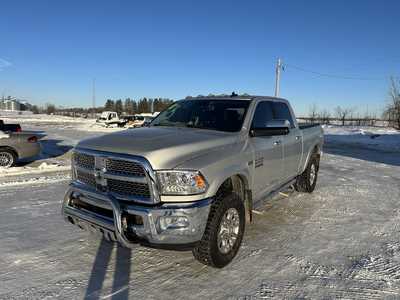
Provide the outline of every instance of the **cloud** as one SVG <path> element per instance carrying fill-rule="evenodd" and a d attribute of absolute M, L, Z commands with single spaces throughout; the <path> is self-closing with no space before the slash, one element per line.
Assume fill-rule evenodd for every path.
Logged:
<path fill-rule="evenodd" d="M 12 66 L 12 63 L 4 59 L 0 58 L 0 71 L 1 71 L 6 68 Z"/>

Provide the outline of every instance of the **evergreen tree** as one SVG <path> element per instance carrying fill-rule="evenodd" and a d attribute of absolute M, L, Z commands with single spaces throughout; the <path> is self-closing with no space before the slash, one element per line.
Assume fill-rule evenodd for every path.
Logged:
<path fill-rule="evenodd" d="M 118 99 L 115 103 L 115 110 L 118 114 L 119 115 L 123 112 L 124 108 L 123 110 L 123 104 L 121 99 Z"/>
<path fill-rule="evenodd" d="M 129 98 L 128 97 L 125 101 L 124 108 L 125 113 L 129 115 L 132 115 L 133 113 L 133 100 L 132 100 Z"/>
<path fill-rule="evenodd" d="M 104 107 L 105 110 L 108 111 L 114 111 L 115 109 L 115 104 L 113 100 L 109 99 L 108 98 Z"/>
<path fill-rule="evenodd" d="M 136 101 L 134 100 L 132 100 L 132 114 L 137 114 L 138 112 L 138 105 Z"/>
<path fill-rule="evenodd" d="M 146 113 L 150 112 L 149 102 L 148 102 L 147 98 L 143 98 L 139 100 L 138 107 L 138 113 Z"/>

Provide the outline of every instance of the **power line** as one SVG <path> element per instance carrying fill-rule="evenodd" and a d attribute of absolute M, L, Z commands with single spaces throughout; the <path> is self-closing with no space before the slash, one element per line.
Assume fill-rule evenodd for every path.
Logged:
<path fill-rule="evenodd" d="M 283 67 L 290 68 L 303 72 L 308 73 L 309 73 L 320 76 L 321 77 L 326 77 L 339 79 L 350 80 L 356 80 L 371 81 L 375 81 L 388 80 L 388 77 L 361 77 L 355 76 L 339 75 L 324 73 L 307 69 L 294 65 L 285 63 Z"/>

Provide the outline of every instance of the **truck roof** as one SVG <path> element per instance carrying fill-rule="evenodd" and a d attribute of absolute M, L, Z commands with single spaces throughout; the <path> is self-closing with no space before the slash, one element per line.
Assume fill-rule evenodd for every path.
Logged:
<path fill-rule="evenodd" d="M 287 100 L 283 98 L 276 97 L 270 96 L 248 95 L 235 95 L 231 96 L 227 95 L 224 95 L 220 96 L 206 96 L 188 97 L 183 100 L 204 100 L 208 99 L 219 100 L 249 100 L 247 101 L 256 100 L 262 100 L 279 101 L 283 101 L 287 102 Z"/>

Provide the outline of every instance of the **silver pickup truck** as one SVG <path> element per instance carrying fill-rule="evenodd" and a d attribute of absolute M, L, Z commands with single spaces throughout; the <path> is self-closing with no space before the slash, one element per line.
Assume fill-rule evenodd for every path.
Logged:
<path fill-rule="evenodd" d="M 137 244 L 160 247 L 191 249 L 195 258 L 205 264 L 215 267 L 224 267 L 234 258 L 241 244 L 246 224 L 251 222 L 253 209 L 273 194 L 292 185 L 297 191 L 312 193 L 316 184 L 324 133 L 319 125 L 299 125 L 287 100 L 278 98 L 258 96 L 228 96 L 191 98 L 175 102 L 155 118 L 149 127 L 123 131 L 81 141 L 73 151 L 72 168 L 72 181 L 63 201 L 62 212 L 67 221 L 84 229 L 101 233 L 107 240 L 116 241 L 127 247 Z"/>

